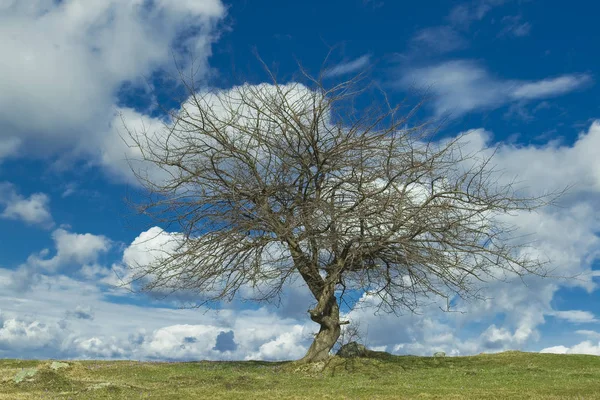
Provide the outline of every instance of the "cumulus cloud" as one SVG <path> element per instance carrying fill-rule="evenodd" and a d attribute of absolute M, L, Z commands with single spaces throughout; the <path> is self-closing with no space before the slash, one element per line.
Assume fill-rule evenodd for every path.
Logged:
<path fill-rule="evenodd" d="M 0 354 L 9 357 L 20 353 L 24 351 L 29 351 L 33 352 L 42 350 L 46 348 L 58 348 L 62 347 L 63 335 L 63 328 L 57 323 L 44 323 L 30 317 L 24 318 L 10 318 L 0 315 Z"/>
<path fill-rule="evenodd" d="M 105 135 L 97 138 L 95 145 L 96 162 L 117 179 L 134 184 L 139 184 L 131 169 L 155 183 L 167 181 L 177 175 L 176 171 L 158 167 L 150 162 L 144 162 L 141 151 L 131 138 L 138 136 L 147 155 L 151 150 L 161 154 L 168 139 L 168 147 L 174 149 L 179 143 L 202 145 L 196 136 L 190 133 L 195 131 L 194 127 L 189 126 L 184 122 L 200 117 L 196 101 L 200 100 L 202 110 L 209 115 L 222 131 L 241 139 L 249 140 L 248 136 L 241 133 L 242 129 L 221 126 L 223 122 L 233 118 L 240 127 L 251 125 L 256 122 L 258 110 L 264 111 L 267 107 L 253 106 L 243 103 L 242 99 L 259 104 L 266 102 L 281 102 L 285 100 L 287 105 L 292 106 L 299 115 L 310 109 L 322 94 L 311 90 L 302 84 L 292 83 L 280 85 L 278 90 L 274 85 L 266 83 L 255 85 L 245 84 L 227 89 L 214 91 L 202 90 L 189 96 L 178 109 L 171 110 L 177 117 L 165 119 L 152 117 L 130 108 L 122 107 L 117 110 Z M 266 118 L 261 118 L 264 130 L 276 135 L 278 131 L 268 124 Z M 147 144 L 143 139 L 147 133 L 155 143 Z M 260 152 L 258 146 L 253 146 L 253 151 Z M 174 132 L 166 134 L 176 124 Z M 275 114 L 274 119 L 280 119 Z"/>
<path fill-rule="evenodd" d="M 218 0 L 196 1 L 161 0 L 149 2 L 135 0 L 70 0 L 58 2 L 51 0 L 5 1 L 0 3 L 0 52 L 7 61 L 0 65 L 0 74 L 3 78 L 0 93 L 0 155 L 14 154 L 21 140 L 22 155 L 53 154 L 60 152 L 61 156 L 76 154 L 88 160 L 90 153 L 96 154 L 98 143 L 106 143 L 98 138 L 104 135 L 115 108 L 114 103 L 119 91 L 127 87 L 136 89 L 142 87 L 141 78 L 154 72 L 174 69 L 172 54 L 180 57 L 193 54 L 201 78 L 208 69 L 207 60 L 211 53 L 211 44 L 218 38 L 218 24 L 226 14 L 226 7 Z"/>
<path fill-rule="evenodd" d="M 95 277 L 94 272 L 102 271 L 102 275 L 106 275 L 105 269 L 98 266 L 95 262 L 101 254 L 107 252 L 113 243 L 106 237 L 102 235 L 94 235 L 89 233 L 83 234 L 71 233 L 61 227 L 52 232 L 52 238 L 54 242 L 55 256 L 49 257 L 50 249 L 44 249 L 29 256 L 26 262 L 18 266 L 10 278 L 12 287 L 24 291 L 30 288 L 34 283 L 39 281 L 40 273 L 51 273 L 64 272 L 68 269 L 73 269 L 81 275 L 90 278 Z"/>
<path fill-rule="evenodd" d="M 301 357 L 310 343 L 310 332 L 317 326 L 304 318 L 301 323 L 263 308 L 257 310 L 231 309 L 175 309 L 118 304 L 107 301 L 99 287 L 92 283 L 80 281 L 63 276 L 50 276 L 42 275 L 32 291 L 25 295 L 7 284 L 13 271 L 0 268 L 0 357 L 41 358 L 123 358 L 145 360 L 215 360 L 224 359 L 231 360 L 250 359 L 283 360 Z M 82 313 L 86 315 L 93 314 L 93 318 L 75 318 Z M 73 310 L 72 303 L 87 305 L 77 307 Z"/>
<path fill-rule="evenodd" d="M 578 193 L 596 193 L 600 192 L 600 163 L 593 151 L 600 143 L 600 119 L 593 122 L 587 130 L 580 132 L 576 141 L 570 146 L 551 141 L 544 146 L 518 146 L 511 144 L 502 145 L 494 159 L 498 165 L 506 169 L 508 176 L 518 176 L 531 190 L 540 193 L 551 188 L 562 188 L 574 183 L 576 187 L 570 192 L 574 196 Z M 479 146 L 488 139 L 484 131 L 471 131 L 474 133 L 469 139 L 474 145 Z M 592 205 L 584 200 L 577 209 L 576 219 L 587 217 Z M 491 154 L 491 148 L 486 150 L 487 155 Z M 597 217 L 590 220 L 596 223 Z"/>
<path fill-rule="evenodd" d="M 147 267 L 164 257 L 168 257 L 179 246 L 181 234 L 174 232 L 168 232 L 158 227 L 153 227 L 139 234 L 124 251 L 121 261 L 115 264 L 109 269 L 94 265 L 89 265 L 84 268 L 85 276 L 89 279 L 95 279 L 104 284 L 120 287 L 132 288 L 128 283 Z M 255 284 L 248 282 L 241 285 L 237 294 L 237 298 L 230 301 L 224 301 L 223 307 L 232 308 L 243 306 L 244 301 L 263 297 L 276 285 L 280 284 L 281 275 L 273 270 L 286 271 L 291 265 L 280 261 L 287 251 L 280 244 L 274 243 L 264 250 L 261 266 L 265 276 L 273 276 L 273 279 L 266 279 Z M 310 291 L 298 274 L 294 272 L 289 275 L 280 295 L 271 300 L 271 304 L 276 305 L 275 314 L 291 318 L 305 318 L 307 307 L 315 301 Z M 182 291 L 171 294 L 168 288 L 155 288 L 150 295 L 161 298 L 168 293 L 171 300 L 178 301 L 191 302 L 204 300 L 208 296 L 216 296 L 223 287 L 216 283 L 210 290 L 206 289 L 201 295 L 191 291 Z M 137 287 L 153 279 L 153 275 L 149 274 L 132 283 Z M 121 293 L 117 290 L 115 294 Z"/>
<path fill-rule="evenodd" d="M 152 265 L 159 260 L 167 258 L 181 245 L 181 234 L 168 232 L 158 227 L 153 227 L 139 234 L 128 247 L 125 248 L 121 262 L 113 264 L 112 269 L 107 269 L 99 267 L 92 267 L 86 271 L 86 275 L 96 275 L 101 278 L 100 283 L 114 286 L 116 288 L 125 288 L 127 291 L 132 289 L 132 282 L 143 285 L 152 279 L 154 275 L 145 273 L 147 267 Z M 163 292 L 160 287 L 153 292 L 159 297 L 171 291 L 167 289 Z M 181 293 L 175 293 L 175 298 L 186 298 L 185 294 Z"/>
<path fill-rule="evenodd" d="M 131 146 L 131 140 L 128 132 L 147 132 L 152 135 L 164 128 L 165 122 L 158 118 L 154 118 L 130 108 L 120 107 L 114 113 L 104 134 L 96 137 L 94 145 L 90 152 L 95 155 L 95 164 L 103 168 L 106 173 L 116 181 L 140 185 L 134 173 L 139 173 L 152 179 L 157 182 L 168 178 L 168 173 L 149 163 L 142 161 L 142 154 L 139 148 Z"/>
<path fill-rule="evenodd" d="M 244 358 L 247 360 L 274 359 L 292 359 L 292 360 L 300 358 L 306 353 L 307 347 L 301 342 L 306 342 L 306 340 L 302 340 L 305 335 L 305 331 L 301 325 L 295 325 L 290 331 L 282 333 L 273 339 L 261 345 L 257 351 L 249 354 Z"/>
<path fill-rule="evenodd" d="M 596 343 L 589 341 L 585 341 L 570 347 L 564 346 L 562 345 L 549 347 L 544 349 L 540 350 L 540 353 L 569 354 L 580 354 L 595 355 L 600 356 L 600 342 Z"/>
<path fill-rule="evenodd" d="M 49 197 L 43 193 L 36 193 L 32 194 L 27 198 L 18 193 L 14 185 L 6 182 L 0 182 L 0 205 L 5 207 L 0 216 L 2 218 L 16 220 L 20 220 L 28 224 L 34 224 L 46 227 L 52 227 L 53 221 L 48 206 L 50 201 Z"/>
<path fill-rule="evenodd" d="M 364 295 L 357 306 L 343 317 L 354 323 L 358 322 L 359 336 L 371 346 L 396 354 L 430 355 L 437 351 L 443 351 L 450 355 L 469 355 L 484 352 L 496 352 L 514 349 L 522 349 L 539 338 L 538 327 L 544 323 L 544 310 L 548 310 L 554 291 L 550 284 L 550 290 L 542 284 L 539 288 L 526 287 L 515 278 L 507 282 L 491 282 L 482 286 L 487 300 L 472 302 L 457 302 L 453 308 L 453 312 L 446 313 L 442 311 L 446 304 L 432 302 L 424 298 L 418 315 L 407 313 L 397 317 L 392 314 L 373 315 L 372 307 L 382 301 L 376 297 Z M 504 315 L 504 321 L 500 324 L 492 322 L 494 317 Z M 359 303 L 371 303 L 371 307 L 366 307 Z M 477 324 L 477 329 L 472 328 L 472 324 Z"/>
<path fill-rule="evenodd" d="M 50 271 L 58 270 L 56 269 L 74 264 L 80 267 L 87 264 L 95 262 L 100 254 L 108 251 L 111 245 L 111 241 L 106 237 L 102 235 L 96 235 L 88 233 L 82 234 L 69 232 L 63 228 L 59 228 L 52 233 L 52 238 L 55 244 L 56 254 L 50 259 L 34 255 L 27 261 L 32 265 L 38 266 Z M 48 254 L 44 251 L 41 256 Z"/>
<path fill-rule="evenodd" d="M 515 80 L 505 80 L 494 77 L 483 67 L 476 62 L 465 60 L 454 60 L 431 66 L 402 71 L 402 77 L 398 83 L 400 87 L 407 88 L 416 87 L 425 89 L 433 95 L 432 105 L 437 116 L 449 113 L 456 117 L 476 110 L 497 108 L 506 104 L 554 97 L 584 88 L 594 82 L 589 74 L 570 74 L 531 82 Z"/>
<path fill-rule="evenodd" d="M 84 356 L 80 358 L 100 359 L 112 359 L 125 358 L 131 354 L 128 349 L 120 346 L 122 344 L 114 337 L 92 337 L 87 339 L 78 338 L 74 339 L 71 345 L 77 353 Z"/>
<path fill-rule="evenodd" d="M 153 227 L 139 234 L 131 244 L 124 250 L 123 257 L 123 262 L 127 265 L 134 267 L 138 265 L 147 265 L 151 264 L 158 259 L 167 255 L 178 247 L 177 235 L 169 233 L 158 227 Z"/>

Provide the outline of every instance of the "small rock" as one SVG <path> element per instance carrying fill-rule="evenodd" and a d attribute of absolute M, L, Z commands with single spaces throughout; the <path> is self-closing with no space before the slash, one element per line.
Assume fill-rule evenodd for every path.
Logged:
<path fill-rule="evenodd" d="M 344 345 L 340 348 L 336 354 L 338 356 L 346 358 L 357 357 L 365 356 L 367 350 L 365 346 L 356 342 L 351 342 Z"/>
<path fill-rule="evenodd" d="M 444 357 L 446 356 L 445 352 L 437 352 L 432 355 L 435 357 Z"/>
<path fill-rule="evenodd" d="M 54 361 L 54 362 L 51 363 L 50 368 L 54 370 L 57 370 L 63 368 L 67 368 L 71 365 L 67 363 Z"/>
<path fill-rule="evenodd" d="M 38 368 L 26 368 L 28 369 L 23 369 L 17 373 L 13 379 L 14 379 L 15 383 L 20 383 L 25 380 L 30 380 L 26 378 L 31 378 L 35 376 L 38 372 Z"/>

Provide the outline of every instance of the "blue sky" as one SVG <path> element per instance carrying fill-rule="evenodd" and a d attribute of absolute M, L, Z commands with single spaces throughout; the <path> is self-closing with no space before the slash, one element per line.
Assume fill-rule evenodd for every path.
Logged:
<path fill-rule="evenodd" d="M 578 275 L 578 280 L 527 279 L 528 287 L 519 282 L 489 283 L 486 302 L 459 304 L 461 313 L 443 313 L 435 307 L 425 307 L 420 315 L 374 315 L 371 308 L 342 309 L 348 318 L 359 323 L 369 347 L 397 354 L 430 354 L 439 350 L 456 356 L 509 349 L 600 354 L 598 284 L 600 169 L 596 149 L 600 148 L 600 87 L 597 83 L 600 57 L 594 50 L 600 40 L 596 24 L 599 8 L 591 2 L 476 0 L 468 2 L 363 0 L 298 2 L 193 0 L 0 0 L 0 275 L 0 357 L 37 358 L 222 359 L 292 359 L 302 357 L 318 327 L 306 317 L 312 297 L 299 281 L 286 287 L 281 306 L 234 302 L 221 304 L 221 309 L 181 310 L 170 300 L 155 300 L 114 288 L 115 273 L 126 273 L 125 265 L 153 256 L 149 247 L 170 235 L 128 208 L 122 198 L 139 190 L 124 158 L 133 155 L 118 138 L 123 128 L 118 113 L 122 113 L 129 127 L 159 127 L 161 113 L 151 107 L 155 99 L 177 108 L 170 98 L 178 89 L 166 78 L 174 72 L 174 59 L 187 68 L 192 55 L 201 85 L 226 90 L 245 81 L 256 84 L 267 80 L 255 52 L 285 81 L 294 80 L 298 61 L 313 74 L 318 72 L 330 46 L 334 46 L 327 67 L 327 81 L 333 84 L 369 67 L 371 77 L 395 102 L 426 88 L 429 99 L 418 118 L 445 119 L 442 137 L 469 131 L 470 147 L 486 152 L 500 144 L 495 163 L 535 193 L 576 184 L 560 207 L 510 219 L 520 232 L 538 235 L 533 254 L 548 255 L 562 275 Z M 362 296 L 361 304 L 370 305 L 375 299 Z M 155 236 L 157 242 L 143 240 Z"/>

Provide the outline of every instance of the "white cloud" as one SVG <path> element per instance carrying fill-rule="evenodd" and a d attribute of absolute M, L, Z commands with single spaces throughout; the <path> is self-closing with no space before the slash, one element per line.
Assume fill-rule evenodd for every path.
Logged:
<path fill-rule="evenodd" d="M 6 137 L 4 138 L 0 137 L 0 162 L 5 158 L 16 155 L 18 150 L 21 145 L 21 139 L 17 137 Z"/>
<path fill-rule="evenodd" d="M 570 310 L 568 311 L 555 311 L 549 314 L 558 318 L 566 320 L 573 323 L 589 323 L 598 322 L 593 313 L 587 311 L 577 310 Z"/>
<path fill-rule="evenodd" d="M 7 318 L 0 314 L 0 354 L 11 351 L 15 354 L 24 350 L 35 351 L 41 350 L 47 347 L 60 347 L 62 340 L 61 327 L 57 324 L 47 324 L 31 318 Z"/>
<path fill-rule="evenodd" d="M 30 1 L 3 1 L 0 7 L 0 54 L 10 62 L 0 63 L 1 88 L 0 93 L 0 152 L 13 154 L 17 145 L 14 136 L 22 140 L 21 151 L 24 156 L 59 153 L 62 158 L 75 154 L 86 159 L 97 150 L 98 143 L 107 143 L 97 137 L 104 135 L 113 113 L 114 103 L 118 91 L 125 84 L 131 84 L 134 88 L 143 87 L 141 78 L 161 69 L 173 70 L 172 49 L 178 57 L 189 53 L 193 55 L 201 78 L 208 70 L 207 60 L 211 53 L 211 45 L 218 36 L 217 25 L 225 15 L 225 6 L 218 0 L 194 1 L 161 0 L 150 2 L 139 0 L 67 0 L 59 2 L 48 0 Z"/>
<path fill-rule="evenodd" d="M 514 99 L 525 100 L 547 98 L 562 95 L 571 91 L 579 89 L 592 82 L 591 76 L 584 74 L 577 75 L 568 75 L 555 78 L 545 79 L 540 81 L 520 84 L 511 94 Z"/>
<path fill-rule="evenodd" d="M 60 227 L 51 234 L 56 249 L 54 257 L 47 258 L 50 249 L 44 249 L 36 254 L 30 255 L 25 263 L 21 264 L 14 272 L 11 277 L 11 287 L 25 292 L 38 282 L 43 271 L 52 273 L 63 272 L 68 269 L 74 269 L 82 276 L 89 278 L 97 277 L 96 273 L 102 271 L 101 276 L 109 275 L 104 268 L 97 267 L 96 262 L 100 254 L 108 251 L 112 244 L 109 239 L 101 235 L 71 233 Z"/>
<path fill-rule="evenodd" d="M 575 333 L 586 336 L 589 338 L 594 339 L 600 340 L 600 333 L 595 331 L 585 330 L 576 330 Z"/>
<path fill-rule="evenodd" d="M 0 182 L 0 205 L 4 206 L 4 209 L 0 215 L 1 218 L 16 220 L 21 220 L 28 224 L 37 224 L 45 227 L 49 227 L 53 225 L 52 217 L 49 211 L 48 206 L 50 199 L 45 193 L 36 193 L 32 194 L 27 198 L 19 194 L 11 183 Z"/>
<path fill-rule="evenodd" d="M 505 26 L 498 35 L 499 37 L 508 35 L 516 37 L 521 37 L 529 35 L 531 28 L 531 24 L 528 22 L 522 22 L 522 15 L 517 15 L 515 16 L 506 16 L 502 18 L 502 22 Z"/>
<path fill-rule="evenodd" d="M 94 265 L 84 266 L 83 275 L 88 279 L 96 279 L 100 278 L 100 282 L 108 285 L 121 286 L 135 277 L 138 273 L 162 257 L 166 257 L 177 248 L 179 242 L 180 234 L 167 232 L 158 227 L 153 227 L 139 234 L 129 246 L 125 248 L 121 263 L 114 264 L 111 270 Z M 272 280 L 264 280 L 253 285 L 249 282 L 241 285 L 237 294 L 238 300 L 258 298 L 263 296 L 280 282 L 281 273 L 271 273 L 275 271 L 283 271 L 287 268 L 281 260 L 285 250 L 280 244 L 274 243 L 265 249 L 261 265 L 264 272 L 273 276 Z M 287 284 L 283 289 L 280 298 L 275 297 L 278 305 L 276 314 L 292 318 L 305 318 L 308 306 L 315 301 L 310 291 L 297 273 L 292 273 L 288 278 Z M 195 301 L 201 301 L 204 297 L 196 294 L 180 292 L 172 295 L 172 299 Z M 215 283 L 211 290 L 202 292 L 204 296 L 215 295 L 223 288 Z M 153 279 L 154 275 L 150 274 L 135 283 L 143 284 Z M 157 297 L 162 296 L 164 291 L 158 288 L 153 291 Z M 223 305 L 232 308 L 241 304 L 235 301 L 231 303 Z M 130 284 L 124 287 L 131 288 Z"/>
<path fill-rule="evenodd" d="M 557 142 L 550 142 L 544 146 L 527 146 L 519 147 L 509 144 L 503 145 L 495 158 L 498 165 L 507 168 L 507 175 L 515 176 L 533 191 L 539 193 L 550 188 L 563 188 L 571 184 L 577 185 L 572 193 L 600 193 L 600 163 L 593 150 L 600 145 L 600 119 L 592 123 L 588 130 L 579 134 L 578 138 L 572 146 L 561 145 Z M 590 207 L 594 208 L 592 203 L 584 201 L 578 209 L 575 218 L 578 220 L 584 216 L 590 216 Z M 597 222 L 597 217 L 592 217 L 593 224 Z"/>
<path fill-rule="evenodd" d="M 143 232 L 124 250 L 123 257 L 124 263 L 133 267 L 137 265 L 147 265 L 168 254 L 178 247 L 177 235 L 171 234 L 158 227 L 153 227 Z"/>
<path fill-rule="evenodd" d="M 138 148 L 130 146 L 131 142 L 128 132 L 137 133 L 147 132 L 151 135 L 164 128 L 164 122 L 157 118 L 153 118 L 130 108 L 119 108 L 113 115 L 108 128 L 103 134 L 94 138 L 95 143 L 90 143 L 89 152 L 95 156 L 94 163 L 102 167 L 107 174 L 117 181 L 140 185 L 132 170 L 145 176 L 149 176 L 157 182 L 167 178 L 168 174 L 152 164 L 142 161 L 142 154 Z"/>
<path fill-rule="evenodd" d="M 165 127 L 172 127 L 173 121 L 153 118 L 128 108 L 120 108 L 114 116 L 106 135 L 98 138 L 94 146 L 98 162 L 112 175 L 118 179 L 134 184 L 139 184 L 131 169 L 154 182 L 163 182 L 178 175 L 173 169 L 166 171 L 149 162 L 141 162 L 142 156 L 140 149 L 134 145 L 129 134 L 139 135 L 145 151 L 159 143 L 158 149 L 150 149 L 161 153 L 160 147 L 168 139 L 170 148 L 181 143 L 201 143 L 189 132 L 194 132 L 195 127 L 187 127 L 184 121 L 199 117 L 198 107 L 191 95 L 178 110 L 172 110 L 182 118 L 174 132 L 167 134 Z M 250 99 L 259 104 L 266 102 L 281 102 L 285 98 L 288 105 L 293 105 L 298 114 L 308 115 L 307 112 L 322 94 L 311 90 L 302 84 L 296 83 L 281 84 L 277 90 L 273 84 L 264 83 L 256 85 L 245 84 L 216 92 L 203 90 L 196 93 L 196 100 L 201 99 L 200 103 L 204 111 L 211 115 L 214 121 L 224 121 L 234 118 L 239 127 L 254 123 L 258 108 L 264 112 L 265 107 L 256 107 L 241 103 L 241 98 Z M 246 140 L 250 140 L 246 135 L 240 135 L 240 130 L 222 125 L 221 130 L 229 135 L 235 135 Z M 144 132 L 156 142 L 151 145 L 144 142 Z M 278 131 L 271 126 L 268 131 L 276 135 Z M 260 118 L 266 129 L 268 123 L 266 119 Z M 253 146 L 253 151 L 260 152 L 259 146 Z M 324 116 L 325 125 L 329 116 Z M 273 115 L 276 120 L 281 118 Z"/>
<path fill-rule="evenodd" d="M 549 304 L 556 289 L 548 282 L 532 282 L 527 288 L 517 278 L 506 282 L 493 282 L 481 286 L 488 300 L 471 302 L 458 302 L 454 309 L 462 313 L 455 312 L 445 313 L 440 310 L 447 304 L 436 304 L 424 299 L 418 315 L 407 314 L 396 317 L 392 314 L 373 315 L 373 308 L 359 306 L 343 317 L 353 321 L 358 321 L 362 338 L 371 346 L 386 346 L 386 351 L 399 354 L 431 355 L 437 351 L 443 351 L 450 355 L 470 355 L 482 352 L 496 352 L 514 349 L 523 349 L 529 344 L 539 339 L 540 334 L 537 328 L 544 323 L 544 310 L 550 310 Z M 361 302 L 370 302 L 376 305 L 380 300 L 363 296 Z M 497 315 L 505 315 L 502 325 L 492 322 Z M 478 328 L 474 330 L 468 326 L 474 322 L 478 323 Z"/>
<path fill-rule="evenodd" d="M 59 229 L 53 232 L 52 236 L 55 242 L 57 251 L 55 258 L 58 259 L 57 263 L 70 262 L 74 262 L 80 264 L 88 263 L 96 260 L 100 252 L 106 252 L 110 247 L 110 240 L 102 235 L 94 235 L 89 233 L 83 234 L 72 233 L 63 229 Z"/>
<path fill-rule="evenodd" d="M 364 55 L 354 60 L 338 64 L 326 70 L 324 74 L 325 77 L 334 77 L 347 74 L 358 71 L 366 67 L 369 63 L 370 59 L 370 55 Z"/>
<path fill-rule="evenodd" d="M 267 342 L 260 346 L 257 352 L 248 354 L 245 358 L 247 360 L 275 359 L 292 359 L 292 360 L 301 358 L 306 353 L 307 348 L 301 344 L 305 331 L 301 325 L 294 325 L 291 331 L 285 332 L 278 336 L 272 340 Z"/>
<path fill-rule="evenodd" d="M 128 290 L 132 289 L 131 282 L 133 279 L 138 284 L 143 286 L 154 278 L 156 274 L 147 272 L 149 267 L 160 260 L 168 259 L 176 250 L 181 244 L 181 234 L 168 232 L 158 227 L 153 227 L 139 234 L 128 247 L 124 250 L 122 259 L 120 263 L 115 263 L 110 270 L 105 269 L 98 274 L 104 278 L 99 282 L 109 285 L 121 287 Z M 176 273 L 180 267 L 177 265 L 169 270 L 169 274 L 171 274 L 173 286 L 179 278 Z M 162 296 L 171 291 L 167 288 L 157 288 L 152 291 L 158 296 Z M 186 298 L 186 294 L 176 293 L 175 298 Z M 86 271 L 86 275 L 92 272 L 98 273 L 97 269 L 96 271 Z"/>
<path fill-rule="evenodd" d="M 305 352 L 316 324 L 304 318 L 300 322 L 266 309 L 251 310 L 174 309 L 138 306 L 108 302 L 95 284 L 79 281 L 63 276 L 41 276 L 32 291 L 25 294 L 15 290 L 9 284 L 12 271 L 0 268 L 0 357 L 49 358 L 120 358 L 147 360 L 249 359 L 249 357 L 271 360 L 281 360 L 299 358 Z M 222 331 L 232 331 L 236 349 L 225 352 L 215 349 L 217 338 Z M 93 312 L 93 318 L 78 318 L 73 311 L 73 304 L 80 304 L 74 309 L 88 315 Z"/>
<path fill-rule="evenodd" d="M 571 347 L 567 347 L 562 345 L 545 348 L 539 351 L 541 353 L 567 354 L 580 354 L 595 355 L 600 356 L 600 342 L 596 344 L 590 341 L 585 341 Z"/>
<path fill-rule="evenodd" d="M 68 232 L 64 228 L 59 228 L 52 233 L 52 237 L 55 244 L 56 252 L 55 256 L 49 259 L 37 256 L 30 257 L 29 264 L 41 267 L 48 270 L 52 271 L 70 264 L 75 264 L 79 267 L 96 261 L 100 253 L 108 251 L 111 245 L 111 241 L 103 235 L 96 235 L 88 233 L 82 234 Z M 45 252 L 40 255 L 45 255 Z"/>
<path fill-rule="evenodd" d="M 467 60 L 455 60 L 432 66 L 402 71 L 402 77 L 399 82 L 400 86 L 406 88 L 414 87 L 427 89 L 433 96 L 432 105 L 437 116 L 449 113 L 453 116 L 459 116 L 472 111 L 483 109 L 493 109 L 512 102 L 548 98 L 565 94 L 569 92 L 583 88 L 592 82 L 592 77 L 586 74 L 572 74 L 532 82 L 515 80 L 503 80 L 490 75 L 488 71 L 478 64 Z"/>
<path fill-rule="evenodd" d="M 126 348 L 121 347 L 119 341 L 114 337 L 102 338 L 92 337 L 87 339 L 83 339 L 77 338 L 73 340 L 73 344 L 78 353 L 84 355 L 84 358 L 98 359 L 99 358 L 111 359 L 120 358 L 126 358 L 130 355 Z"/>
<path fill-rule="evenodd" d="M 448 19 L 453 25 L 467 29 L 472 22 L 481 20 L 494 8 L 500 6 L 509 0 L 473 0 L 468 2 L 464 2 L 455 6 L 448 15 Z"/>
<path fill-rule="evenodd" d="M 424 50 L 430 50 L 439 53 L 447 53 L 467 47 L 467 41 L 457 32 L 451 26 L 439 26 L 435 27 L 431 27 L 420 30 L 411 38 L 411 43 L 414 47 L 414 50 L 420 53 Z"/>

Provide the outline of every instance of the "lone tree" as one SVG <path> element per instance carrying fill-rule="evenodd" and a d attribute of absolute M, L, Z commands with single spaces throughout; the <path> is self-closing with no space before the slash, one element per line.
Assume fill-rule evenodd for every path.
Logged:
<path fill-rule="evenodd" d="M 369 92 L 365 75 L 327 86 L 322 73 L 317 78 L 302 72 L 303 83 L 279 83 L 270 72 L 271 84 L 245 84 L 226 90 L 198 90 L 190 81 L 185 82 L 188 99 L 165 120 L 164 129 L 136 131 L 128 129 L 124 138 L 145 163 L 162 172 L 162 176 L 133 169 L 149 198 L 137 206 L 140 212 L 154 217 L 162 223 L 179 225 L 173 245 L 163 247 L 163 255 L 147 265 L 132 265 L 131 282 L 138 281 L 140 290 L 168 294 L 181 291 L 203 296 L 201 304 L 233 297 L 242 287 L 260 289 L 254 300 L 270 300 L 280 295 L 286 281 L 299 274 L 316 300 L 307 313 L 321 327 L 301 363 L 326 359 L 348 321 L 340 320 L 339 305 L 351 289 L 360 289 L 379 299 L 379 306 L 390 312 L 414 311 L 424 299 L 433 297 L 481 299 L 478 282 L 528 274 L 545 275 L 545 262 L 527 256 L 510 236 L 513 230 L 496 217 L 518 210 L 532 210 L 552 203 L 561 193 L 546 194 L 534 197 L 519 195 L 512 182 L 502 185 L 489 161 L 482 153 L 466 153 L 464 136 L 439 140 L 432 124 L 411 124 L 416 108 L 406 110 L 382 100 L 383 106 L 358 109 L 355 105 Z"/>

